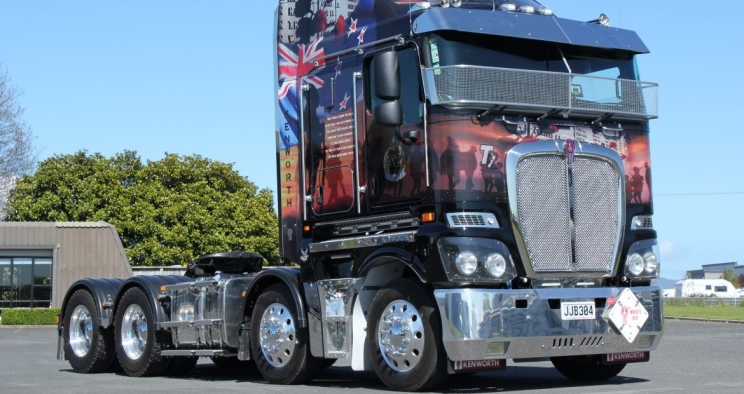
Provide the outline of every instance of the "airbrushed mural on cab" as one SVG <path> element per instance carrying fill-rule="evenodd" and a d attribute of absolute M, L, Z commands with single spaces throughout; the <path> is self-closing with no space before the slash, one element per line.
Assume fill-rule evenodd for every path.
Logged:
<path fill-rule="evenodd" d="M 280 184 L 278 202 L 284 225 L 282 229 L 282 247 L 285 257 L 296 262 L 307 258 L 306 254 L 296 256 L 291 245 L 301 241 L 300 225 L 303 214 L 309 215 L 344 212 L 353 206 L 353 183 L 351 170 L 354 156 L 353 125 L 353 107 L 363 108 L 362 80 L 353 78 L 353 73 L 361 68 L 361 57 L 350 54 L 345 58 L 329 55 L 370 43 L 385 35 L 384 21 L 401 15 L 406 10 L 396 5 L 406 1 L 372 0 L 280 0 L 278 8 L 277 33 L 277 148 Z M 308 213 L 302 212 L 304 195 L 314 196 Z M 308 88 L 301 97 L 297 94 L 303 85 Z M 300 135 L 300 120 L 304 122 L 304 136 Z M 304 140 L 304 162 L 301 161 L 302 140 Z"/>
<path fill-rule="evenodd" d="M 500 121 L 484 123 L 473 122 L 471 117 L 448 115 L 435 115 L 429 124 L 429 134 L 431 167 L 434 171 L 431 186 L 444 201 L 485 200 L 502 202 L 506 200 L 505 156 L 507 151 L 516 144 L 537 140 L 570 139 L 586 143 L 599 145 L 615 150 L 622 158 L 625 169 L 626 199 L 628 203 L 651 204 L 651 173 L 648 135 L 640 132 L 603 133 L 577 122 L 506 125 Z"/>

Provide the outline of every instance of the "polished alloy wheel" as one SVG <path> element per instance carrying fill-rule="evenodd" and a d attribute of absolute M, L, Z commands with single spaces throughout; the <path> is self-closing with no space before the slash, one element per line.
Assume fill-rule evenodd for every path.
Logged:
<path fill-rule="evenodd" d="M 69 336 L 69 342 L 72 350 L 76 356 L 83 357 L 87 355 L 91 348 L 93 329 L 93 321 L 89 310 L 83 305 L 77 305 L 73 311 L 70 319 Z"/>
<path fill-rule="evenodd" d="M 397 300 L 388 305 L 382 315 L 377 327 L 379 340 L 378 345 L 383 358 L 388 366 L 396 372 L 406 372 L 411 370 L 419 363 L 424 347 L 424 329 L 419 311 L 409 302 L 401 300 Z"/>
<path fill-rule="evenodd" d="M 270 365 L 276 368 L 283 367 L 290 360 L 295 348 L 295 328 L 293 319 L 288 308 L 280 303 L 275 303 L 270 305 L 264 312 L 260 322 L 260 329 L 259 333 L 260 343 L 260 348 L 265 358 Z"/>
<path fill-rule="evenodd" d="M 135 360 L 141 357 L 147 344 L 147 338 L 148 330 L 146 317 L 142 308 L 136 304 L 132 304 L 127 308 L 123 317 L 121 329 L 121 344 L 128 358 Z"/>

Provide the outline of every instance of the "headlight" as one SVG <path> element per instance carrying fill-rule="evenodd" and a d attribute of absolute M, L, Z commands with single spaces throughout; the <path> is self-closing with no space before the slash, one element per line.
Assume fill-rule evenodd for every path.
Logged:
<path fill-rule="evenodd" d="M 653 252 L 649 251 L 644 254 L 643 257 L 645 267 L 644 270 L 648 273 L 653 273 L 655 272 L 658 265 L 656 256 Z"/>
<path fill-rule="evenodd" d="M 469 251 L 463 251 L 458 254 L 455 261 L 455 264 L 458 270 L 461 273 L 468 276 L 473 274 L 477 268 L 477 258 L 473 252 Z"/>
<path fill-rule="evenodd" d="M 629 250 L 625 265 L 625 274 L 633 279 L 657 279 L 659 276 L 660 260 L 658 244 L 655 239 L 634 242 Z"/>
<path fill-rule="evenodd" d="M 506 271 L 507 266 L 505 257 L 498 253 L 493 253 L 488 255 L 484 264 L 486 272 L 490 275 L 495 278 L 501 278 Z"/>
<path fill-rule="evenodd" d="M 627 261 L 627 267 L 630 273 L 635 276 L 639 276 L 644 270 L 644 262 L 643 257 L 637 253 L 632 253 L 634 254 L 629 255 Z"/>
<path fill-rule="evenodd" d="M 505 283 L 516 277 L 516 269 L 506 246 L 500 241 L 491 239 L 467 237 L 442 237 L 437 242 L 439 253 L 446 274 L 449 280 L 463 282 L 490 282 Z"/>
<path fill-rule="evenodd" d="M 194 305 L 187 303 L 183 303 L 178 308 L 177 315 L 179 321 L 194 321 Z"/>

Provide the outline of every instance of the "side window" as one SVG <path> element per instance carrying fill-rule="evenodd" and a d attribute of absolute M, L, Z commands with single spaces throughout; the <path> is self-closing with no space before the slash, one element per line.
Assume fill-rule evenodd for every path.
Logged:
<path fill-rule="evenodd" d="M 406 48 L 398 51 L 400 69 L 401 87 L 401 97 L 400 102 L 403 112 L 403 124 L 407 125 L 421 123 L 423 120 L 423 102 L 421 98 L 420 70 L 417 53 L 414 48 Z M 368 110 L 373 111 L 373 108 L 380 104 L 381 100 L 376 97 L 373 91 L 374 81 L 374 63 L 370 58 L 366 65 L 368 69 L 366 73 L 368 80 L 366 92 L 369 96 L 366 101 Z"/>

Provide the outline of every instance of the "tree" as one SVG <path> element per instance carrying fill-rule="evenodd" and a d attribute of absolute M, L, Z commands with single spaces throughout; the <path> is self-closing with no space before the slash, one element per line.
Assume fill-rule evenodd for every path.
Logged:
<path fill-rule="evenodd" d="M 739 288 L 744 287 L 744 274 L 740 274 L 738 277 Z"/>
<path fill-rule="evenodd" d="M 269 189 L 258 190 L 254 184 L 233 170 L 232 165 L 209 160 L 200 156 L 182 156 L 167 154 L 162 160 L 143 163 L 134 151 L 126 151 L 111 158 L 82 151 L 74 154 L 54 156 L 41 162 L 35 174 L 21 177 L 8 200 L 6 221 L 107 221 L 117 228 L 130 263 L 139 266 L 182 264 L 204 254 L 229 251 L 239 247 L 262 254 L 270 264 L 278 264 L 278 222 L 273 206 L 273 195 Z"/>
<path fill-rule="evenodd" d="M 33 134 L 30 128 L 23 120 L 24 109 L 18 102 L 22 92 L 17 86 L 11 85 L 11 81 L 7 73 L 0 63 L 0 220 L 2 220 L 4 212 L 3 208 L 7 197 L 14 184 L 15 178 L 32 170 L 35 162 L 35 156 L 32 142 Z"/>
<path fill-rule="evenodd" d="M 735 288 L 739 288 L 739 281 L 735 274 L 733 270 L 729 269 L 723 271 L 721 277 L 719 278 L 729 281 L 734 287 Z"/>

